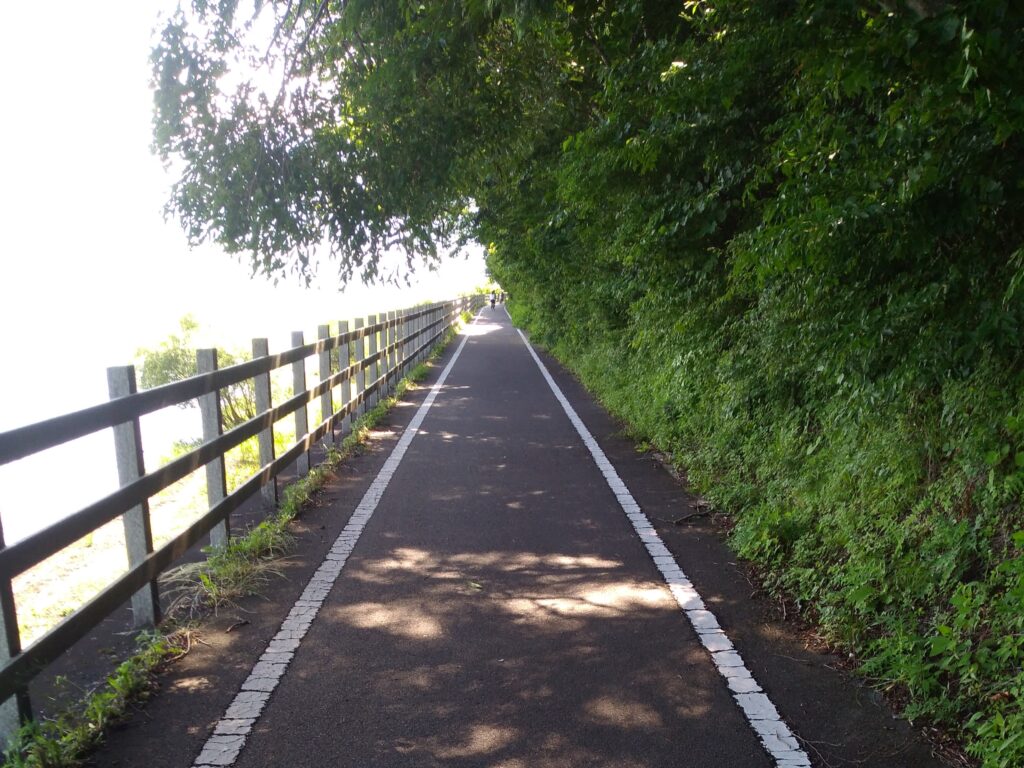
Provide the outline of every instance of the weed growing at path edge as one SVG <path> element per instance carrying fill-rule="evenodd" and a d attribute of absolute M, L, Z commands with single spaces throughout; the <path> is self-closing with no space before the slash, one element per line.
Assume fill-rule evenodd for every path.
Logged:
<path fill-rule="evenodd" d="M 107 728 L 127 713 L 129 707 L 148 698 L 153 688 L 154 675 L 164 663 L 185 652 L 185 637 L 183 633 L 164 634 L 158 631 L 139 634 L 137 653 L 117 667 L 102 689 L 89 695 L 75 708 L 69 708 L 52 719 L 30 722 L 21 727 L 4 754 L 4 768 L 59 768 L 78 765 L 81 756 L 100 743 Z"/>

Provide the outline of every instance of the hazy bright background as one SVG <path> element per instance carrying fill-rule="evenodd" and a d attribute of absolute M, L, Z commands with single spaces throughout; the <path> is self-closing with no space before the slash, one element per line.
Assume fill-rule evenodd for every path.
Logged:
<path fill-rule="evenodd" d="M 191 312 L 203 328 L 203 345 L 248 348 L 252 337 L 269 336 L 272 350 L 284 347 L 292 329 L 314 335 L 318 324 L 449 297 L 485 282 L 482 255 L 450 261 L 437 273 L 426 273 L 410 288 L 352 286 L 340 293 L 331 265 L 324 265 L 315 289 L 249 279 L 249 267 L 211 247 L 190 251 L 176 222 L 163 221 L 162 209 L 172 182 L 150 151 L 149 53 L 160 14 L 172 13 L 177 4 L 172 0 L 90 3 L 61 0 L 43 4 L 19 3 L 6 7 L 0 31 L 0 278 L 0 431 L 106 400 L 106 366 L 131 363 L 138 346 L 152 346 L 175 330 L 180 316 Z M 80 441 L 0 469 L 0 517 L 9 543 L 116 487 L 109 437 Z"/>

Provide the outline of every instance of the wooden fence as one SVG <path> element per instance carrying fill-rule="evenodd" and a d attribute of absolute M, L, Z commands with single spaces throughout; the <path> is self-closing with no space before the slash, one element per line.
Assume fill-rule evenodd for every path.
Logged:
<path fill-rule="evenodd" d="M 309 470 L 309 450 L 322 439 L 332 440 L 347 433 L 356 417 L 393 391 L 399 380 L 428 354 L 463 312 L 481 306 L 482 298 L 465 298 L 356 320 L 352 329 L 341 321 L 338 335 L 330 336 L 328 326 L 320 326 L 316 343 L 305 343 L 301 333 L 292 334 L 292 349 L 270 356 L 266 339 L 253 339 L 253 360 L 218 370 L 216 349 L 197 350 L 197 376 L 148 390 L 137 391 L 134 366 L 108 368 L 109 402 L 0 434 L 0 466 L 92 433 L 113 427 L 120 489 L 15 544 L 5 546 L 0 522 L 0 703 L 0 737 L 6 737 L 32 713 L 27 691 L 30 680 L 129 599 L 136 628 L 155 625 L 161 618 L 157 577 L 207 534 L 213 546 L 228 542 L 229 515 L 259 491 L 272 503 L 276 497 L 276 477 L 293 462 L 299 475 Z M 123 519 L 129 570 L 27 647 L 21 647 L 12 579 L 118 517 Z M 142 415 L 198 399 L 203 425 L 203 444 L 153 472 L 145 472 L 139 424 Z M 149 498 L 203 466 L 206 471 L 208 511 L 168 542 L 154 551 L 149 514 Z M 249 379 L 254 384 L 257 415 L 224 433 L 218 391 Z M 229 495 L 226 491 L 224 453 L 257 435 L 261 468 Z M 271 403 L 270 372 L 291 365 L 294 396 L 276 406 Z M 274 456 L 274 422 L 294 414 L 296 441 L 288 450 Z M 308 389 L 305 381 L 306 360 L 313 355 L 319 360 L 319 384 Z M 320 424 L 309 429 L 308 406 L 320 400 Z M 340 403 L 333 403 L 335 387 L 340 391 Z"/>

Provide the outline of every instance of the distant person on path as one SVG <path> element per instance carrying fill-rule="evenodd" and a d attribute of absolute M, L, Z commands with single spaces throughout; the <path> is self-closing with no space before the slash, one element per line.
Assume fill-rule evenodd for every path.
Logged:
<path fill-rule="evenodd" d="M 497 296 L 495 291 L 492 291 L 490 302 L 492 310 L 495 308 L 496 300 Z"/>

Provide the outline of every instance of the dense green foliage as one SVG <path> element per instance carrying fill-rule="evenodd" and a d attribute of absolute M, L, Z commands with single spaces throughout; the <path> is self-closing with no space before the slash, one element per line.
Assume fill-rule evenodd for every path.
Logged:
<path fill-rule="evenodd" d="M 905 693 L 909 714 L 962 729 L 970 750 L 991 767 L 1024 764 L 1024 516 L 1024 403 L 1020 335 L 1024 309 L 1024 68 L 1024 6 L 1004 0 L 766 0 L 759 2 L 448 0 L 441 2 L 291 2 L 266 6 L 279 20 L 268 58 L 285 76 L 279 93 L 262 96 L 255 86 L 227 89 L 224 73 L 243 53 L 235 4 L 225 0 L 172 19 L 154 56 L 157 88 L 157 147 L 185 168 L 172 205 L 191 233 L 252 254 L 256 270 L 304 269 L 309 251 L 328 238 L 343 275 L 375 273 L 378 254 L 392 241 L 430 259 L 437 245 L 471 235 L 488 244 L 491 271 L 513 298 L 513 316 L 574 368 L 637 432 L 673 453 L 695 486 L 736 517 L 734 544 L 838 640 L 859 653 L 870 676 Z"/>

